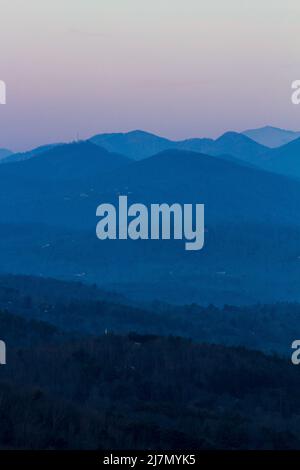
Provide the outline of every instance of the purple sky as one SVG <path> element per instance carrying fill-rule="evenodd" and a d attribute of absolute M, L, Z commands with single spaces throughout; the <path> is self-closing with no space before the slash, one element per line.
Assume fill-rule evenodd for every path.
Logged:
<path fill-rule="evenodd" d="M 0 106 L 0 147 L 22 150 L 46 143 L 69 140 L 88 137 L 96 133 L 142 129 L 176 139 L 198 136 L 214 137 L 228 130 L 242 130 L 267 124 L 300 130 L 300 108 L 291 104 L 291 82 L 300 78 L 299 31 L 300 3 L 296 0 L 132 0 L 1 0 L 0 61 L 0 80 L 7 82 L 7 106 Z"/>

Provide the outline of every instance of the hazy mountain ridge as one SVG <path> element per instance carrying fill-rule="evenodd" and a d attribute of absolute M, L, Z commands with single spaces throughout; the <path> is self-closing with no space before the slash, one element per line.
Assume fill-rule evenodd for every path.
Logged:
<path fill-rule="evenodd" d="M 237 160 L 251 166 L 255 165 L 263 169 L 290 176 L 298 177 L 297 162 L 289 161 L 293 158 L 290 154 L 294 148 L 288 144 L 297 140 L 299 133 L 266 126 L 265 128 L 250 130 L 243 133 L 227 132 L 215 140 L 204 138 L 193 138 L 180 141 L 175 141 L 142 131 L 134 131 L 126 133 L 99 134 L 86 141 L 75 142 L 67 144 L 53 144 L 41 146 L 28 152 L 11 154 L 0 159 L 0 163 L 9 163 L 27 160 L 37 156 L 47 154 L 56 148 L 60 148 L 65 145 L 72 146 L 87 144 L 90 142 L 111 153 L 118 154 L 118 160 L 122 154 L 133 160 L 142 160 L 149 157 L 167 150 L 174 150 L 191 151 L 208 155 L 221 157 L 233 161 Z M 270 139 L 270 147 L 262 144 L 268 143 Z M 278 156 L 282 155 L 282 162 Z"/>
<path fill-rule="evenodd" d="M 20 178 L 24 180 L 33 180 L 37 182 L 45 180 L 52 180 L 56 182 L 61 179 L 66 182 L 70 180 L 81 179 L 93 179 L 98 177 L 103 171 L 112 171 L 120 166 L 130 164 L 130 159 L 120 154 L 110 153 L 104 149 L 87 141 L 83 141 L 67 144 L 63 144 L 51 147 L 37 153 L 33 156 L 15 161 L 10 161 L 0 167 L 0 172 L 3 179 L 11 177 Z"/>
<path fill-rule="evenodd" d="M 0 162 L 4 161 L 7 158 L 13 155 L 13 152 L 7 149 L 1 148 L 0 149 Z"/>
<path fill-rule="evenodd" d="M 136 131 L 125 134 L 108 134 L 95 136 L 91 141 L 110 150 L 117 150 L 121 153 L 130 155 L 135 160 L 142 160 L 149 157 L 167 150 L 174 150 L 191 151 L 217 157 L 223 157 L 227 154 L 227 159 L 239 160 L 245 164 L 254 165 L 262 169 L 293 177 L 300 177 L 300 167 L 296 158 L 299 146 L 298 144 L 300 133 L 290 131 L 286 131 L 275 128 L 268 127 L 242 133 L 231 132 L 227 132 L 215 140 L 211 139 L 203 139 L 195 138 L 182 141 L 173 141 L 140 131 Z M 267 142 L 270 135 L 275 136 L 273 140 L 270 140 L 271 146 L 266 146 L 250 137 L 258 135 L 262 142 Z"/>
<path fill-rule="evenodd" d="M 214 223 L 243 220 L 258 222 L 277 222 L 279 213 L 282 224 L 299 225 L 300 186 L 298 182 L 259 169 L 221 158 L 216 159 L 199 153 L 175 150 L 166 151 L 138 162 L 132 162 L 126 157 L 116 154 L 112 154 L 90 143 L 81 143 L 60 146 L 29 160 L 0 166 L 0 181 L 3 191 L 0 196 L 1 222 L 18 223 L 22 221 L 48 224 L 51 219 L 53 226 L 63 211 L 64 227 L 75 227 L 73 217 L 86 221 L 80 225 L 81 229 L 92 227 L 95 221 L 95 212 L 97 205 L 103 201 L 115 202 L 119 194 L 128 194 L 132 202 L 204 202 L 210 208 L 207 214 L 208 220 Z M 39 206 L 40 210 L 34 215 Z"/>
<path fill-rule="evenodd" d="M 0 166 L 0 183 L 3 190 L 0 195 L 0 248 L 2 272 L 37 274 L 68 279 L 81 279 L 111 287 L 140 300 L 157 298 L 181 303 L 191 300 L 205 303 L 214 302 L 221 304 L 225 302 L 252 303 L 258 299 L 267 301 L 299 298 L 298 280 L 300 275 L 298 246 L 300 219 L 300 185 L 297 181 L 231 161 L 196 153 L 176 150 L 166 151 L 138 162 L 131 162 L 127 157 L 117 156 L 90 143 L 80 143 L 55 148 L 48 152 L 26 161 Z M 98 241 L 95 234 L 97 205 L 104 202 L 117 204 L 119 194 L 128 194 L 129 203 L 204 203 L 206 208 L 206 224 L 205 246 L 202 251 L 190 254 L 186 252 L 182 241 Z M 268 278 L 268 288 L 263 284 Z"/>
<path fill-rule="evenodd" d="M 270 150 L 264 154 L 261 164 L 262 168 L 272 172 L 287 176 L 296 178 L 300 178 L 300 138 L 299 138 L 280 147 Z"/>
<path fill-rule="evenodd" d="M 132 131 L 132 132 L 121 134 L 106 134 L 94 136 L 90 140 L 94 143 L 103 147 L 110 151 L 116 151 L 128 156 L 136 160 L 140 160 L 146 158 L 163 151 L 172 149 L 194 151 L 211 155 L 216 156 L 224 154 L 229 154 L 244 161 L 255 164 L 255 160 L 262 154 L 267 151 L 267 147 L 258 144 L 242 134 L 234 132 L 227 132 L 216 140 L 204 138 L 202 139 L 198 138 L 188 139 L 181 141 L 174 141 L 141 131 Z"/>
<path fill-rule="evenodd" d="M 243 134 L 254 140 L 256 142 L 271 148 L 275 148 L 286 144 L 300 137 L 300 132 L 292 131 L 278 128 L 270 126 L 265 126 L 265 127 L 254 129 L 250 129 L 243 132 Z"/>
<path fill-rule="evenodd" d="M 62 144 L 46 144 L 25 152 L 15 152 L 10 154 L 4 159 L 3 159 L 1 163 L 11 163 L 26 160 L 36 156 L 49 150 L 53 148 L 57 145 L 64 145 Z"/>
<path fill-rule="evenodd" d="M 58 341 L 60 331 L 77 337 L 90 336 L 99 336 L 106 333 L 127 334 L 133 333 L 166 336 L 181 336 L 195 341 L 230 346 L 242 346 L 267 353 L 275 352 L 285 358 L 292 352 L 290 347 L 300 318 L 300 304 L 281 303 L 270 305 L 258 304 L 241 307 L 226 305 L 220 309 L 214 305 L 204 306 L 189 304 L 180 306 L 157 302 L 133 304 L 125 297 L 119 296 L 113 292 L 104 291 L 93 285 L 32 276 L 0 276 L 0 314 L 1 338 L 11 343 L 13 339 L 17 346 L 23 342 L 22 329 L 27 332 L 24 336 L 30 336 L 29 326 L 31 325 L 36 338 L 44 336 L 44 341 Z M 282 321 L 283 315 L 285 320 L 283 325 Z"/>

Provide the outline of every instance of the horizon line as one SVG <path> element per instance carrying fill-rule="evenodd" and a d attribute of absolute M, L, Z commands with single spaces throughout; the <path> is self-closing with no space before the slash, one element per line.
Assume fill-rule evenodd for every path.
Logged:
<path fill-rule="evenodd" d="M 125 131 L 121 131 L 101 132 L 94 134 L 89 137 L 79 139 L 77 134 L 73 140 L 57 141 L 50 142 L 38 144 L 21 150 L 15 150 L 12 148 L 5 147 L 0 146 L 0 150 L 4 150 L 12 152 L 13 154 L 22 153 L 26 153 L 47 145 L 56 145 L 69 144 L 77 142 L 85 142 L 89 141 L 95 137 L 100 136 L 125 135 L 137 133 L 150 135 L 156 137 L 167 140 L 171 142 L 178 143 L 197 139 L 201 140 L 205 140 L 216 141 L 227 134 L 235 134 L 242 135 L 256 142 L 254 139 L 245 135 L 247 132 L 267 129 L 271 129 L 284 132 L 293 133 L 300 133 L 300 131 L 296 130 L 278 127 L 266 124 L 266 125 L 259 127 L 255 128 L 249 128 L 242 131 L 238 131 L 230 129 L 220 134 L 216 137 L 211 137 L 201 136 L 188 137 L 181 139 L 176 139 L 167 137 L 159 133 L 154 133 L 154 132 L 136 128 L 131 130 Z"/>

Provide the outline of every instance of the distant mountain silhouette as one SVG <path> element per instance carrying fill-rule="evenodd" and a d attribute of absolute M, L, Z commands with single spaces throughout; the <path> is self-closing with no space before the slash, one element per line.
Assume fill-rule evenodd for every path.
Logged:
<path fill-rule="evenodd" d="M 264 167 L 264 156 L 268 153 L 269 149 L 278 147 L 297 139 L 300 135 L 300 132 L 295 132 L 268 126 L 262 128 L 249 130 L 242 133 L 232 132 L 227 132 L 215 140 L 208 138 L 193 138 L 179 141 L 175 141 L 155 135 L 151 133 L 139 130 L 123 133 L 99 134 L 89 139 L 88 141 L 108 150 L 107 151 L 124 155 L 134 160 L 140 160 L 154 155 L 163 151 L 172 149 L 192 151 L 214 156 L 224 156 L 236 158 L 248 164 Z M 30 159 L 40 154 L 47 152 L 55 147 L 66 144 L 48 144 L 36 148 L 26 152 L 17 153 L 13 153 L 8 150 L 0 149 L 0 163 L 8 163 Z"/>
<path fill-rule="evenodd" d="M 49 144 L 47 145 L 43 145 L 26 152 L 22 152 L 14 153 L 9 155 L 4 159 L 3 159 L 1 163 L 10 163 L 29 159 L 40 154 L 45 152 L 53 148 L 57 145 L 63 145 L 61 144 Z"/>
<path fill-rule="evenodd" d="M 227 155 L 227 158 L 233 157 L 239 159 L 248 164 L 260 164 L 260 156 L 268 151 L 268 147 L 261 145 L 242 134 L 234 132 L 227 132 L 216 140 L 205 138 L 195 138 L 178 141 L 174 141 L 146 132 L 138 130 L 126 133 L 100 134 L 95 136 L 87 141 L 106 149 L 110 152 L 124 155 L 131 159 L 138 160 L 144 159 L 163 151 L 172 149 L 192 151 L 214 156 L 222 156 Z M 67 144 L 50 144 L 41 146 L 29 151 L 4 156 L 0 163 L 9 163 L 26 160 L 49 151 L 56 147 Z"/>
<path fill-rule="evenodd" d="M 174 141 L 141 131 L 134 131 L 123 134 L 102 134 L 95 136 L 90 139 L 92 142 L 105 148 L 109 151 L 118 152 L 128 156 L 136 160 L 140 160 L 151 156 L 165 150 L 175 149 L 180 150 L 189 150 L 215 156 L 219 156 L 223 154 L 228 154 L 247 162 L 253 164 L 257 163 L 261 154 L 266 152 L 268 148 L 257 143 L 242 134 L 234 132 L 227 132 L 216 140 L 203 138 L 205 139 L 196 138 L 179 141 Z"/>
<path fill-rule="evenodd" d="M 83 211 L 80 218 L 85 218 L 84 226 L 89 227 L 95 224 L 95 209 L 102 200 L 115 202 L 120 194 L 127 194 L 138 202 L 203 202 L 209 206 L 207 217 L 214 223 L 231 220 L 251 220 L 257 222 L 276 222 L 280 213 L 280 218 L 293 225 L 300 222 L 300 214 L 298 208 L 300 204 L 300 184 L 284 177 L 240 164 L 235 160 L 216 158 L 195 152 L 174 150 L 165 151 L 135 163 L 121 155 L 111 153 L 89 142 L 83 142 L 58 146 L 29 160 L 0 166 L 0 183 L 2 190 L 0 198 L 1 219 L 6 213 L 9 220 L 31 220 L 38 205 L 44 206 L 44 211 L 39 212 L 35 221 L 45 223 L 51 219 L 54 226 L 57 219 L 62 219 L 66 227 L 74 226 L 73 216 L 77 219 L 79 211 Z M 65 195 L 70 199 L 63 214 L 64 206 L 63 199 Z M 12 211 L 13 205 L 17 208 Z"/>
<path fill-rule="evenodd" d="M 34 159 L 32 156 L 16 162 L 11 162 L 1 166 L 1 174 L 8 178 L 11 176 L 17 179 L 29 180 L 39 182 L 47 180 L 52 180 L 57 183 L 60 180 L 64 182 L 72 180 L 79 180 L 78 184 L 80 185 L 80 181 L 89 178 L 93 180 L 103 172 L 107 171 L 111 171 L 130 162 L 130 159 L 122 155 L 110 153 L 104 149 L 89 142 L 76 142 L 74 143 L 51 146 L 45 151 L 41 150 L 34 153 Z"/>
<path fill-rule="evenodd" d="M 260 156 L 268 150 L 267 147 L 258 144 L 244 135 L 234 132 L 227 132 L 216 140 L 202 139 L 194 139 L 185 141 L 178 146 L 184 150 L 191 150 L 216 156 L 221 156 L 224 154 L 229 154 L 236 158 L 248 163 L 255 164 L 260 161 Z"/>
<path fill-rule="evenodd" d="M 169 140 L 144 131 L 137 130 L 132 132 L 124 133 L 100 134 L 95 136 L 90 139 L 90 141 L 105 148 L 111 152 L 118 152 L 136 160 L 145 158 L 155 154 L 161 151 L 175 147 L 176 143 Z"/>
<path fill-rule="evenodd" d="M 300 298 L 297 281 L 300 275 L 300 264 L 297 257 L 300 232 L 300 182 L 233 161 L 188 151 L 169 150 L 137 162 L 132 162 L 126 157 L 110 153 L 88 142 L 59 146 L 28 160 L 0 166 L 0 242 L 1 272 L 24 273 L 91 281 L 143 300 L 156 298 L 177 302 L 193 301 L 239 303 Z M 103 202 L 118 203 L 119 194 L 128 194 L 129 203 L 205 203 L 205 224 L 207 229 L 204 250 L 195 253 L 186 252 L 182 241 L 134 241 L 128 240 L 98 241 L 95 234 L 96 220 L 96 207 Z"/>
<path fill-rule="evenodd" d="M 257 142 L 268 147 L 273 148 L 281 146 L 290 142 L 300 137 L 300 132 L 296 132 L 282 129 L 270 126 L 266 126 L 261 128 L 256 129 L 252 129 L 244 131 L 243 134 Z"/>
<path fill-rule="evenodd" d="M 300 184 L 284 177 L 263 171 L 255 167 L 249 167 L 239 163 L 221 158 L 215 159 L 207 155 L 187 151 L 169 150 L 132 164 L 109 174 L 104 175 L 101 185 L 102 190 L 109 191 L 113 187 L 117 194 L 132 194 L 134 199 L 140 201 L 167 201 L 190 202 L 203 201 L 209 209 L 207 213 L 207 219 L 218 223 L 222 220 L 250 220 L 263 222 L 270 221 L 276 222 L 280 212 L 281 221 L 286 220 L 293 224 L 300 224 L 300 215 L 296 202 L 300 196 Z M 286 198 L 283 203 L 282 189 L 286 194 Z M 115 197 L 111 192 L 111 198 Z"/>
<path fill-rule="evenodd" d="M 0 148 L 0 161 L 5 159 L 14 153 L 7 149 Z"/>
<path fill-rule="evenodd" d="M 300 138 L 299 138 L 287 144 L 275 149 L 270 150 L 263 156 L 262 163 L 262 167 L 270 171 L 289 176 L 293 177 L 300 178 Z"/>

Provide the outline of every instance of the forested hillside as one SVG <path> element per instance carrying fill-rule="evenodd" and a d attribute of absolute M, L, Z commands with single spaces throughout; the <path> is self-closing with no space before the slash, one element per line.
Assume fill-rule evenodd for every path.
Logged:
<path fill-rule="evenodd" d="M 199 342 L 203 342 L 245 347 L 271 353 L 275 352 L 284 356 L 290 355 L 292 341 L 299 336 L 300 312 L 300 303 L 280 303 L 267 305 L 237 306 L 226 305 L 221 308 L 211 305 L 206 307 L 193 304 L 178 306 L 159 302 L 143 303 L 132 302 L 124 297 L 78 282 L 74 283 L 26 276 L 0 276 L 0 308 L 24 318 L 46 322 L 61 330 L 78 336 L 91 335 L 101 335 L 105 333 L 127 334 L 131 332 L 145 334 L 182 336 Z"/>
<path fill-rule="evenodd" d="M 41 333 L 40 327 L 33 323 L 20 334 L 21 344 L 28 335 L 32 345 L 24 347 L 9 342 L 8 364 L 0 368 L 0 448 L 67 449 L 205 449 L 275 449 L 300 448 L 299 430 L 300 400 L 298 391 L 300 384 L 299 370 L 288 361 L 239 348 L 197 344 L 182 338 L 132 334 L 123 336 L 109 334 L 95 338 L 73 339 L 69 337 L 56 339 L 43 337 L 43 345 L 36 341 L 35 335 Z"/>

